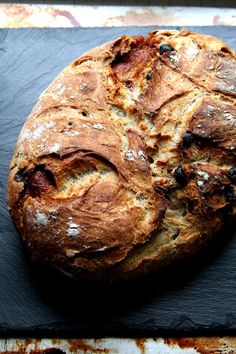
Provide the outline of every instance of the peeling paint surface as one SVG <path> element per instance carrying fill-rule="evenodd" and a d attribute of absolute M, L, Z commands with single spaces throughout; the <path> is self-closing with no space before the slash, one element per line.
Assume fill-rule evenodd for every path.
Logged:
<path fill-rule="evenodd" d="M 232 8 L 190 7 L 185 6 L 181 7 L 170 6 L 94 6 L 72 5 L 38 5 L 16 4 L 0 4 L 0 24 L 1 28 L 53 27 L 96 27 L 119 26 L 147 26 L 151 25 L 162 26 L 204 26 L 219 25 L 236 26 L 236 10 Z"/>
<path fill-rule="evenodd" d="M 84 353 L 91 354 L 96 353 L 113 354 L 154 354 L 192 354 L 196 353 L 205 354 L 234 354 L 236 349 L 236 338 L 232 337 L 227 337 L 221 338 L 217 337 L 205 338 L 204 337 L 194 338 L 188 337 L 190 338 L 154 339 L 138 339 L 116 338 L 90 339 L 14 339 L 0 340 L 0 347 L 1 353 L 14 353 L 49 354 L 56 353 L 60 354 L 67 353 Z"/>

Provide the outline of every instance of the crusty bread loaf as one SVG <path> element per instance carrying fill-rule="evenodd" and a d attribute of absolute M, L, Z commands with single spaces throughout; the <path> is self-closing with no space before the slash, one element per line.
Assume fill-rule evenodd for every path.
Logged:
<path fill-rule="evenodd" d="M 222 228 L 228 216 L 235 214 L 235 194 L 236 172 L 235 160 L 236 140 L 236 60 L 234 52 L 224 43 L 214 37 L 184 31 L 154 31 L 147 38 L 140 36 L 132 37 L 124 36 L 94 49 L 80 57 L 64 69 L 39 99 L 20 134 L 10 168 L 8 188 L 8 199 L 11 216 L 34 260 L 49 264 L 78 279 L 100 279 L 111 280 L 135 277 L 141 274 L 150 272 L 196 251 Z"/>

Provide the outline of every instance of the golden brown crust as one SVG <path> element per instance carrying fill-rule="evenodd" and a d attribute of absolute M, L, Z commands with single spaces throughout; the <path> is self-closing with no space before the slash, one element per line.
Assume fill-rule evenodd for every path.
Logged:
<path fill-rule="evenodd" d="M 204 139 L 210 139 L 211 142 L 216 144 L 221 147 L 235 154 L 236 142 L 236 125 L 235 121 L 236 113 L 236 108 L 235 106 L 215 101 L 209 98 L 202 101 L 200 106 L 194 113 L 192 118 L 189 123 L 189 130 L 195 135 L 200 137 Z"/>
<path fill-rule="evenodd" d="M 117 279 L 134 277 L 159 268 L 197 250 L 221 228 L 229 212 L 234 215 L 236 174 L 235 161 L 236 135 L 236 97 L 235 54 L 221 41 L 214 37 L 183 31 L 155 31 L 148 38 L 123 36 L 83 55 L 68 66 L 61 73 L 42 95 L 22 129 L 11 164 L 8 188 L 8 201 L 12 218 L 34 259 L 50 264 L 75 277 L 90 279 Z"/>

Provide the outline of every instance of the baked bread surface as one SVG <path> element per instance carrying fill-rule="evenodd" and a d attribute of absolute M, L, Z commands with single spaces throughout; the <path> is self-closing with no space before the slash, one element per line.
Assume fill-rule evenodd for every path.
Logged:
<path fill-rule="evenodd" d="M 213 37 L 190 32 L 185 29 L 181 31 L 158 30 L 145 37 L 140 36 L 132 37 L 124 36 L 94 49 L 78 58 L 62 71 L 52 84 L 43 92 L 21 131 L 10 167 L 8 187 L 8 202 L 11 216 L 33 259 L 54 266 L 69 275 L 81 279 L 102 279 L 111 280 L 135 277 L 158 269 L 187 254 L 192 254 L 217 233 L 230 216 L 234 216 L 236 171 L 235 161 L 236 137 L 236 65 L 235 54 L 225 43 Z"/>

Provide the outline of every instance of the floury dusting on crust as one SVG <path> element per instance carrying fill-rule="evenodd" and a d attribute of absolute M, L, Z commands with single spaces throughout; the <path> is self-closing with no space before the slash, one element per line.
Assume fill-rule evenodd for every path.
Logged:
<path fill-rule="evenodd" d="M 47 122 L 37 125 L 35 129 L 30 130 L 26 128 L 23 128 L 19 138 L 22 140 L 24 139 L 30 141 L 40 139 L 43 133 L 47 130 L 54 127 L 55 126 L 55 122 Z"/>
<path fill-rule="evenodd" d="M 94 123 L 93 126 L 95 129 L 104 130 L 106 129 L 104 125 L 99 123 Z"/>
<path fill-rule="evenodd" d="M 81 230 L 79 225 L 73 222 L 71 217 L 69 217 L 68 226 L 67 235 L 71 237 L 76 237 L 80 235 Z"/>
<path fill-rule="evenodd" d="M 135 161 L 135 159 L 140 158 L 141 160 L 145 160 L 145 154 L 142 150 L 136 151 L 138 152 L 131 150 L 127 150 L 125 154 L 126 157 L 128 161 Z"/>
<path fill-rule="evenodd" d="M 59 143 L 55 143 L 55 144 L 49 147 L 49 153 L 58 153 L 60 151 L 61 145 Z"/>
<path fill-rule="evenodd" d="M 38 224 L 45 226 L 47 226 L 49 221 L 47 216 L 45 216 L 47 215 L 38 211 L 36 211 L 35 215 L 35 219 Z"/>
<path fill-rule="evenodd" d="M 197 171 L 197 174 L 201 177 L 206 181 L 209 179 L 209 174 L 203 171 Z"/>
<path fill-rule="evenodd" d="M 189 59 L 190 60 L 194 60 L 199 52 L 198 46 L 196 45 L 192 45 L 194 46 L 190 46 L 187 50 L 186 53 Z"/>

